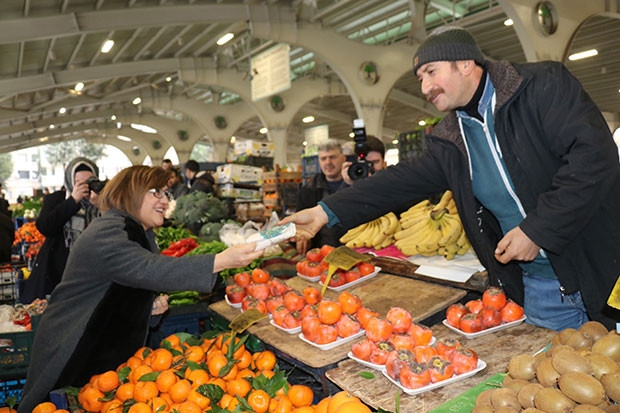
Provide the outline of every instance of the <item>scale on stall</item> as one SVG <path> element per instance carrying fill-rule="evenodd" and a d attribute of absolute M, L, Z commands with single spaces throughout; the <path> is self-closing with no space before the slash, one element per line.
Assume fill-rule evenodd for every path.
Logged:
<path fill-rule="evenodd" d="M 324 295 L 333 274 L 339 269 L 348 270 L 350 269 L 359 263 L 368 261 L 372 258 L 367 255 L 361 254 L 345 246 L 340 246 L 335 249 L 326 256 L 323 260 L 329 264 L 328 273 L 322 288 L 321 294 Z"/>

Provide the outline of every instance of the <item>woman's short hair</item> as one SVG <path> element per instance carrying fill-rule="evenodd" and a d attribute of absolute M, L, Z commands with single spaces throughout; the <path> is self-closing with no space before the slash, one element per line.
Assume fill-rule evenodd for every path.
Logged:
<path fill-rule="evenodd" d="M 101 193 L 100 208 L 102 213 L 110 209 L 115 209 L 127 213 L 137 218 L 146 192 L 151 189 L 161 189 L 166 187 L 171 171 L 167 171 L 160 167 L 153 167 L 142 165 L 137 165 L 126 168 L 121 171 L 108 182 Z"/>

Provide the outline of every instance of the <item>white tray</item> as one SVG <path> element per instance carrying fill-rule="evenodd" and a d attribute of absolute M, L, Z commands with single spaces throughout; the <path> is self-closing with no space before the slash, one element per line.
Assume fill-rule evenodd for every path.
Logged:
<path fill-rule="evenodd" d="M 385 370 L 385 365 L 371 363 L 371 362 L 360 359 L 354 356 L 352 352 L 350 350 L 347 354 L 348 357 L 357 362 L 369 368 L 381 371 Z"/>
<path fill-rule="evenodd" d="M 375 266 L 375 271 L 354 281 L 347 283 L 344 284 L 338 287 L 331 287 L 328 285 L 327 289 L 334 291 L 343 291 L 344 289 L 352 287 L 368 280 L 374 277 L 381 271 L 381 267 Z M 320 282 L 319 283 L 322 287 L 323 283 Z"/>
<path fill-rule="evenodd" d="M 359 337 L 365 335 L 365 330 L 360 328 L 360 331 L 348 337 L 344 338 L 338 337 L 337 340 L 331 343 L 321 345 L 313 342 L 309 340 L 304 337 L 303 333 L 300 333 L 298 336 L 301 340 L 313 346 L 322 350 L 329 350 L 346 343 L 350 342 Z"/>
<path fill-rule="evenodd" d="M 299 273 L 298 271 L 297 274 L 297 275 L 303 279 L 304 279 L 311 282 L 315 282 L 320 280 L 320 276 L 312 277 L 307 276 Z"/>
<path fill-rule="evenodd" d="M 273 319 L 270 319 L 270 324 L 283 331 L 289 334 L 295 334 L 301 332 L 301 326 L 290 329 L 285 328 L 275 323 Z"/>
<path fill-rule="evenodd" d="M 397 381 L 393 379 L 387 374 L 386 370 L 381 371 L 386 378 L 401 389 L 408 395 L 414 395 L 445 386 L 458 381 L 462 380 L 466 378 L 474 375 L 478 372 L 486 368 L 486 363 L 482 360 L 479 359 L 477 366 L 474 370 L 458 375 L 453 375 L 451 378 L 434 383 L 415 389 L 409 389 L 404 387 Z"/>
<path fill-rule="evenodd" d="M 225 295 L 225 299 L 226 303 L 232 307 L 236 308 L 240 308 L 242 307 L 242 303 L 236 303 L 234 304 L 230 302 L 227 296 L 228 295 Z"/>
<path fill-rule="evenodd" d="M 524 322 L 528 318 L 524 315 L 523 317 L 517 320 L 503 324 L 474 333 L 467 333 L 449 324 L 445 318 L 442 322 L 445 326 L 457 333 L 469 339 L 475 338 L 496 332 L 502 330 L 513 327 Z"/>

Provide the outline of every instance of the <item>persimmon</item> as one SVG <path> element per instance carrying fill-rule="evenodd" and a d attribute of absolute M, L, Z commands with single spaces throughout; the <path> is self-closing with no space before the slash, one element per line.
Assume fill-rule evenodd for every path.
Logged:
<path fill-rule="evenodd" d="M 332 246 L 327 244 L 324 244 L 324 245 L 320 247 L 320 251 L 322 258 L 324 258 L 336 248 Z"/>
<path fill-rule="evenodd" d="M 342 291 L 338 297 L 338 301 L 341 305 L 343 312 L 347 314 L 352 315 L 356 313 L 362 305 L 362 300 L 357 296 L 347 291 Z"/>
<path fill-rule="evenodd" d="M 452 377 L 454 373 L 454 368 L 452 364 L 447 360 L 439 356 L 431 358 L 427 364 L 430 371 L 431 381 L 432 383 L 436 383 L 447 379 Z"/>
<path fill-rule="evenodd" d="M 305 338 L 312 342 L 316 342 L 316 338 L 318 330 L 322 323 L 317 316 L 307 316 L 302 318 L 301 325 L 301 329 L 303 334 Z"/>
<path fill-rule="evenodd" d="M 260 268 L 257 268 L 253 269 L 251 274 L 251 278 L 254 283 L 265 283 L 269 281 L 270 277 L 269 273 Z"/>
<path fill-rule="evenodd" d="M 310 262 L 320 262 L 323 258 L 323 256 L 319 248 L 314 248 L 309 250 L 308 250 L 305 255 L 307 260 Z"/>
<path fill-rule="evenodd" d="M 284 297 L 282 296 L 272 296 L 268 298 L 265 302 L 267 309 L 270 314 L 273 314 L 276 309 L 280 307 L 284 307 Z"/>
<path fill-rule="evenodd" d="M 376 351 L 375 348 L 377 344 L 367 338 L 366 338 L 361 341 L 352 345 L 351 350 L 352 354 L 357 358 L 366 361 L 370 361 L 370 357 L 373 351 Z"/>
<path fill-rule="evenodd" d="M 433 334 L 432 330 L 428 327 L 424 325 L 417 323 L 413 322 L 407 332 L 414 340 L 414 346 L 425 345 L 429 345 L 433 338 Z"/>
<path fill-rule="evenodd" d="M 377 342 L 377 346 L 373 350 L 370 357 L 370 362 L 374 364 L 382 365 L 386 365 L 385 364 L 390 353 L 394 351 L 394 346 L 390 342 L 386 341 Z"/>
<path fill-rule="evenodd" d="M 343 338 L 349 337 L 359 332 L 361 327 L 358 321 L 354 319 L 350 314 L 343 313 L 340 318 L 336 324 L 336 328 L 339 336 Z"/>
<path fill-rule="evenodd" d="M 412 321 L 412 317 L 409 311 L 405 309 L 398 307 L 392 307 L 385 316 L 386 320 L 392 324 L 394 333 L 405 333 L 410 328 Z"/>
<path fill-rule="evenodd" d="M 321 345 L 331 343 L 336 341 L 338 337 L 338 332 L 335 326 L 326 324 L 321 324 L 317 330 L 315 343 Z"/>
<path fill-rule="evenodd" d="M 311 305 L 316 304 L 321 300 L 322 296 L 320 290 L 312 286 L 308 286 L 303 289 L 302 293 L 306 302 L 306 303 Z"/>
<path fill-rule="evenodd" d="M 402 367 L 399 373 L 399 380 L 402 386 L 409 389 L 415 389 L 423 387 L 429 385 L 431 382 L 431 378 L 430 371 L 426 364 L 422 364 L 413 362 L 415 363 L 409 363 Z"/>
<path fill-rule="evenodd" d="M 489 307 L 499 311 L 503 308 L 507 301 L 506 295 L 504 291 L 499 287 L 492 286 L 487 288 L 484 292 L 482 296 L 482 302 L 485 307 Z"/>
<path fill-rule="evenodd" d="M 296 291 L 292 290 L 287 292 L 284 296 L 284 303 L 286 308 L 291 312 L 295 311 L 299 311 L 305 306 L 306 302 L 304 298 L 301 294 Z"/>
<path fill-rule="evenodd" d="M 371 340 L 375 342 L 383 341 L 388 340 L 391 335 L 393 331 L 393 326 L 388 321 L 378 317 L 373 317 L 368 320 L 365 330 L 366 330 L 366 336 Z"/>
<path fill-rule="evenodd" d="M 465 303 L 465 306 L 468 308 L 471 313 L 477 314 L 484 306 L 484 305 L 481 299 L 473 299 Z"/>
<path fill-rule="evenodd" d="M 473 370 L 477 367 L 478 361 L 478 357 L 476 353 L 472 350 L 468 348 L 462 347 L 456 349 L 452 354 L 450 361 L 453 365 L 455 374 L 462 374 Z"/>
<path fill-rule="evenodd" d="M 294 312 L 289 312 L 284 318 L 284 328 L 289 329 L 291 329 L 296 328 L 301 326 L 301 315 L 299 311 L 292 311 Z"/>
<path fill-rule="evenodd" d="M 394 380 L 398 380 L 401 369 L 407 364 L 415 361 L 415 356 L 413 352 L 409 350 L 398 350 L 398 349 L 389 353 L 385 363 L 386 374 Z"/>
<path fill-rule="evenodd" d="M 446 311 L 446 320 L 450 325 L 454 327 L 459 328 L 459 323 L 462 316 L 470 312 L 470 309 L 464 305 L 459 303 L 456 303 L 449 306 Z"/>
<path fill-rule="evenodd" d="M 355 316 L 360 323 L 363 329 L 366 329 L 366 326 L 369 320 L 373 317 L 380 317 L 379 313 L 371 310 L 366 307 L 362 306 L 358 310 L 355 315 Z"/>
<path fill-rule="evenodd" d="M 234 275 L 234 282 L 241 287 L 245 287 L 249 284 L 251 280 L 251 275 L 247 272 L 241 272 Z"/>
<path fill-rule="evenodd" d="M 318 307 L 318 317 L 320 321 L 324 324 L 332 325 L 336 323 L 339 319 L 342 314 L 342 308 L 339 302 L 324 299 L 319 302 Z"/>
<path fill-rule="evenodd" d="M 375 271 L 375 267 L 374 265 L 370 263 L 363 262 L 359 264 L 358 263 L 357 267 L 362 277 L 370 274 L 374 272 Z"/>
<path fill-rule="evenodd" d="M 318 317 L 318 305 L 314 304 L 309 304 L 305 305 L 301 312 L 301 317 L 303 318 L 309 316 L 314 316 Z"/>
<path fill-rule="evenodd" d="M 412 350 L 415 344 L 415 341 L 411 335 L 406 333 L 404 334 L 393 334 L 388 340 L 394 347 L 397 350 L 401 349 L 408 350 Z"/>
<path fill-rule="evenodd" d="M 415 346 L 413 349 L 413 354 L 414 352 L 416 362 L 421 364 L 429 361 L 433 357 L 437 356 L 438 354 L 437 350 L 433 346 L 423 345 L 421 346 Z"/>
<path fill-rule="evenodd" d="M 285 295 L 288 291 L 292 291 L 292 288 L 277 278 L 272 278 L 268 283 L 270 287 L 270 289 L 271 295 L 276 296 L 281 296 Z"/>
<path fill-rule="evenodd" d="M 452 354 L 457 348 L 462 347 L 461 343 L 457 340 L 447 338 L 443 338 L 438 341 L 435 347 L 439 356 L 443 357 L 444 359 L 449 360 Z"/>
<path fill-rule="evenodd" d="M 523 308 L 513 301 L 509 299 L 506 304 L 500 311 L 501 321 L 504 323 L 512 322 L 520 319 L 524 317 L 524 312 Z"/>

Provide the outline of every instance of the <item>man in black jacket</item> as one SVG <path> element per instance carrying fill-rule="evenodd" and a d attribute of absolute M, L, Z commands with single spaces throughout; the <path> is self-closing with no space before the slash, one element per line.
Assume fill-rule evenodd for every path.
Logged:
<path fill-rule="evenodd" d="M 415 162 L 400 164 L 320 202 L 319 206 L 282 220 L 296 222 L 298 238 L 311 237 L 320 226 L 342 224 L 346 229 L 378 217 L 390 210 L 412 204 L 440 191 L 452 190 L 465 231 L 480 261 L 488 270 L 492 283 L 503 287 L 511 298 L 524 306 L 529 323 L 557 330 L 578 327 L 589 319 L 603 322 L 609 329 L 614 326 L 619 314 L 605 303 L 620 272 L 620 166 L 610 129 L 600 111 L 578 82 L 560 62 L 543 62 L 519 65 L 486 60 L 471 34 L 461 28 L 442 27 L 430 35 L 414 55 L 414 71 L 428 100 L 446 115 L 427 138 L 427 149 Z"/>

